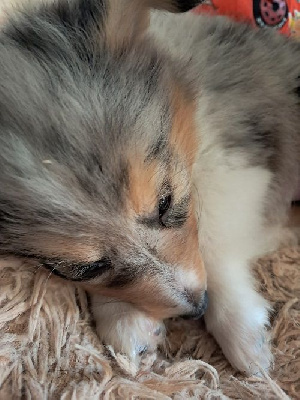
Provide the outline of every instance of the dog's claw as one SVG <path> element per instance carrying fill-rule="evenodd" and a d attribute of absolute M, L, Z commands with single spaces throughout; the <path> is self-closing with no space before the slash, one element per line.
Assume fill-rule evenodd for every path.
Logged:
<path fill-rule="evenodd" d="M 162 332 L 162 331 L 161 327 L 159 327 L 154 331 L 154 334 L 155 336 L 159 336 Z"/>
<path fill-rule="evenodd" d="M 145 354 L 148 350 L 148 346 L 146 345 L 142 346 L 141 345 L 138 351 L 139 356 L 141 356 Z"/>

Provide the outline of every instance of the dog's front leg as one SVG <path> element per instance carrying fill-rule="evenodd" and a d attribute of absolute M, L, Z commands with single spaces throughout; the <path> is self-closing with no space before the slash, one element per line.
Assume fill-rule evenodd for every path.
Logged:
<path fill-rule="evenodd" d="M 138 362 L 143 353 L 156 350 L 157 346 L 163 341 L 165 331 L 163 323 L 152 318 L 137 309 L 132 305 L 121 301 L 96 295 L 92 295 L 91 299 L 92 303 L 92 310 L 96 323 L 97 334 L 104 343 L 108 345 L 112 345 L 115 351 L 125 354 L 134 362 Z"/>
<path fill-rule="evenodd" d="M 213 335 L 219 344 L 227 358 L 234 367 L 248 375 L 260 373 L 260 368 L 267 371 L 271 365 L 272 359 L 266 328 L 268 324 L 268 304 L 264 298 L 254 289 L 253 279 L 247 266 L 233 261 L 229 262 L 224 261 L 221 266 L 212 265 L 208 266 L 208 282 L 209 306 L 205 317 L 207 328 Z"/>
<path fill-rule="evenodd" d="M 218 167 L 210 154 L 201 160 L 202 169 L 195 169 L 195 182 L 198 188 L 194 198 L 198 201 L 199 217 L 198 225 L 200 247 L 207 272 L 208 280 L 207 284 L 209 303 L 206 315 L 206 326 L 216 339 L 230 363 L 239 370 L 248 374 L 253 374 L 259 372 L 258 363 L 264 370 L 268 369 L 272 362 L 272 357 L 267 337 L 268 313 L 269 307 L 267 301 L 255 290 L 255 283 L 250 267 L 250 263 L 272 248 L 276 248 L 276 244 L 266 225 L 266 214 L 265 207 L 268 198 L 272 176 L 268 170 L 258 167 L 242 167 L 239 160 L 228 158 L 228 152 L 222 162 L 222 152 L 215 150 L 219 161 Z M 233 168 L 235 162 L 237 167 Z"/>

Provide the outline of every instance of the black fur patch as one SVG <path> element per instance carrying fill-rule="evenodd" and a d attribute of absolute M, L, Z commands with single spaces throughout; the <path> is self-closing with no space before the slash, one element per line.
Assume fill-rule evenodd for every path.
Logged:
<path fill-rule="evenodd" d="M 139 273 L 131 266 L 126 267 L 126 266 L 122 267 L 122 269 L 121 269 L 113 275 L 112 279 L 110 280 L 106 286 L 109 288 L 121 288 L 129 285 L 133 283 L 136 279 L 138 275 L 142 274 L 142 266 L 140 269 Z"/>
<path fill-rule="evenodd" d="M 200 4 L 203 3 L 204 0 L 173 0 L 174 5 L 176 5 L 177 9 L 181 12 L 186 12 L 190 10 Z"/>

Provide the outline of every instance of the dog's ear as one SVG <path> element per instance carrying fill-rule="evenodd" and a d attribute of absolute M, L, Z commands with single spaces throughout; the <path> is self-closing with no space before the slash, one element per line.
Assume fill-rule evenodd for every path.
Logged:
<path fill-rule="evenodd" d="M 111 49 L 116 50 L 124 48 L 138 40 L 146 30 L 149 24 L 150 10 L 155 9 L 163 10 L 173 12 L 184 12 L 188 11 L 204 0 L 107 0 L 107 20 L 105 30 L 106 39 L 108 44 Z"/>

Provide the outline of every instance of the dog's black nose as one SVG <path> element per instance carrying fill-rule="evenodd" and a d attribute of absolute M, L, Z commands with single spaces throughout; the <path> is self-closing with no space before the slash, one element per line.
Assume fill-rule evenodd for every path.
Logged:
<path fill-rule="evenodd" d="M 188 314 L 182 315 L 182 318 L 186 319 L 190 319 L 197 320 L 203 317 L 204 314 L 208 306 L 208 296 L 207 291 L 205 291 L 200 302 L 195 308 L 193 312 Z"/>

